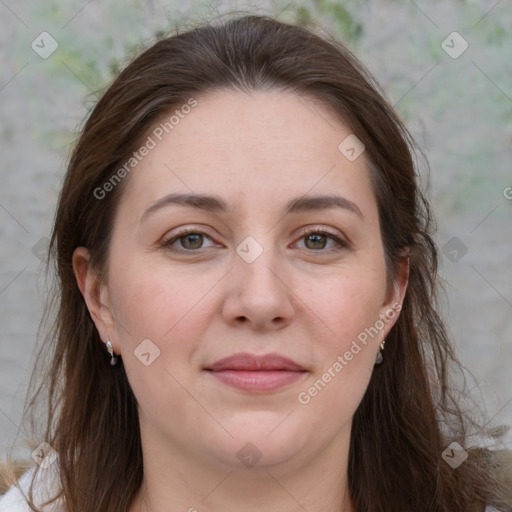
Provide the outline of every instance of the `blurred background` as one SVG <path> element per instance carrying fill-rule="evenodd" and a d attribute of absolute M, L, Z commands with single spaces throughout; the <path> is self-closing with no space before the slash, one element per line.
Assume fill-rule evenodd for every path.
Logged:
<path fill-rule="evenodd" d="M 102 0 L 34 1 L 0 0 L 0 461 L 14 445 L 13 456 L 30 457 L 23 438 L 28 435 L 21 416 L 38 337 L 37 333 L 44 306 L 46 289 L 41 259 L 47 245 L 58 194 L 71 148 L 88 113 L 114 75 L 142 48 L 149 45 L 162 33 L 182 31 L 195 23 L 217 18 L 232 11 L 275 15 L 281 20 L 323 30 L 347 44 L 377 78 L 429 160 L 430 175 L 422 165 L 423 186 L 428 187 L 439 227 L 436 236 L 441 256 L 441 273 L 447 284 L 443 310 L 462 361 L 475 375 L 469 386 L 481 390 L 490 426 L 512 423 L 512 4 L 507 0 L 361 0 L 312 0 L 239 2 Z"/>

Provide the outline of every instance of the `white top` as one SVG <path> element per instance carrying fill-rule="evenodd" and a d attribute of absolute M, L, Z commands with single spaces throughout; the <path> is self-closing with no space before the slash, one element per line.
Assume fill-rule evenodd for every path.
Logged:
<path fill-rule="evenodd" d="M 49 499 L 53 498 L 60 490 L 56 485 L 57 479 L 57 465 L 55 463 L 46 469 L 40 468 L 36 477 L 36 481 L 34 487 L 34 504 L 41 509 L 41 512 L 65 512 L 60 498 L 44 507 L 41 506 Z M 5 495 L 0 496 L 0 512 L 33 512 L 20 490 L 16 486 L 12 486 Z M 35 469 L 35 466 L 22 475 L 19 479 L 19 483 L 24 493 L 28 496 L 28 493 Z"/>

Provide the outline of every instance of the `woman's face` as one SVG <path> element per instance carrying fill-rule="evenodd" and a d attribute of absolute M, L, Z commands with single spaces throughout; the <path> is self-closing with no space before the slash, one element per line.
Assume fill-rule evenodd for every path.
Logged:
<path fill-rule="evenodd" d="M 364 152 L 354 159 L 360 149 L 351 138 L 338 148 L 352 131 L 318 103 L 290 92 L 221 92 L 198 98 L 195 108 L 180 110 L 179 122 L 161 136 L 157 123 L 149 135 L 155 144 L 131 171 L 116 214 L 108 264 L 108 279 L 99 289 L 100 308 L 87 301 L 103 340 L 111 339 L 115 353 L 120 353 L 138 405 L 143 438 L 204 461 L 229 466 L 257 464 L 303 463 L 329 447 L 335 450 L 348 441 L 352 417 L 366 390 L 381 342 L 396 319 L 407 283 L 398 283 L 388 290 L 376 200 L 371 188 Z M 274 366 L 258 367 L 256 362 L 237 360 L 216 367 L 217 361 L 241 353 L 257 356 L 275 354 L 295 361 L 295 369 L 275 359 Z M 187 201 L 180 196 L 207 196 L 212 199 Z"/>

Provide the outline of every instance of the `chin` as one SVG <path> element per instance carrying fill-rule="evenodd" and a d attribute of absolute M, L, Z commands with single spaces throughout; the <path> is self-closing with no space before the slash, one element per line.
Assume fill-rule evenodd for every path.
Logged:
<path fill-rule="evenodd" d="M 315 434 L 295 425 L 291 417 L 286 418 L 289 412 L 279 414 L 273 413 L 264 414 L 260 413 L 250 414 L 244 421 L 237 424 L 226 425 L 227 430 L 232 434 L 233 438 L 224 438 L 227 444 L 222 456 L 224 461 L 237 466 L 256 467 L 271 466 L 285 463 L 296 456 L 300 450 L 310 442 Z"/>

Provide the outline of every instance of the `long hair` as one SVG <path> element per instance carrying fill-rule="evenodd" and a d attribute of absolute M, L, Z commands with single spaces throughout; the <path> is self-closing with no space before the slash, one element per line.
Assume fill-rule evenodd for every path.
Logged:
<path fill-rule="evenodd" d="M 372 76 L 344 45 L 303 28 L 262 16 L 240 16 L 215 24 L 208 24 L 161 39 L 131 62 L 111 84 L 91 112 L 72 153 L 58 203 L 49 253 L 56 274 L 55 323 L 43 346 L 41 361 L 48 361 L 44 380 L 31 396 L 28 408 L 35 407 L 44 392 L 48 407 L 44 438 L 56 451 L 62 494 L 68 512 L 126 512 L 142 482 L 143 464 L 137 405 L 122 364 L 112 367 L 77 284 L 72 265 L 72 254 L 79 245 L 89 248 L 91 265 L 104 276 L 114 216 L 129 175 L 103 197 L 96 193 L 130 158 L 156 121 L 190 99 L 215 90 L 287 90 L 321 102 L 337 115 L 365 145 L 365 155 L 377 204 L 389 283 L 397 277 L 398 264 L 405 248 L 409 250 L 410 264 L 409 282 L 400 316 L 387 338 L 384 362 L 376 368 L 353 420 L 349 454 L 348 481 L 353 504 L 358 512 L 463 512 L 482 509 L 486 503 L 507 511 L 506 482 L 499 480 L 499 467 L 488 450 L 469 447 L 469 427 L 475 427 L 462 408 L 462 398 L 450 381 L 451 369 L 461 368 L 440 315 L 436 296 L 441 283 L 437 274 L 438 256 L 432 237 L 434 226 L 429 203 L 419 184 L 415 143 Z M 442 452 L 454 441 L 469 452 L 468 459 L 455 470 L 442 459 Z"/>

